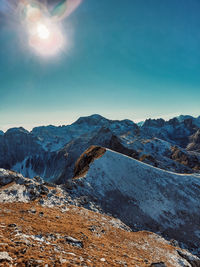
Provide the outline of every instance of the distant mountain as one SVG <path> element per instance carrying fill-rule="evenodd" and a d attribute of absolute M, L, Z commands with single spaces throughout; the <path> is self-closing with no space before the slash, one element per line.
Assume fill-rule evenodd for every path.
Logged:
<path fill-rule="evenodd" d="M 171 143 L 173 143 L 182 147 L 182 148 L 186 148 L 187 145 L 189 141 L 189 137 L 199 128 L 198 123 L 198 119 L 192 118 L 187 118 L 183 121 L 179 121 L 177 118 L 173 118 L 168 121 L 166 121 L 162 119 L 150 119 L 146 120 L 144 124 L 142 125 L 141 129 L 145 137 L 149 136 L 150 138 L 155 137 L 162 139 Z"/>
<path fill-rule="evenodd" d="M 139 126 L 139 127 L 143 125 L 144 123 L 144 121 L 141 121 L 136 124 Z"/>
<path fill-rule="evenodd" d="M 192 119 L 194 118 L 190 115 L 182 115 L 175 117 L 177 118 L 179 122 L 182 122 L 187 119 Z"/>
<path fill-rule="evenodd" d="M 199 127 L 200 127 L 200 116 L 199 116 L 195 118 L 189 115 L 181 115 L 176 118 L 180 121 L 178 122 L 183 122 L 184 120 L 191 119 L 194 123 L 195 124 Z"/>
<path fill-rule="evenodd" d="M 194 118 L 191 116 L 182 116 L 166 121 L 162 119 L 148 119 L 143 124 L 139 125 L 129 120 L 110 120 L 96 114 L 86 117 L 82 117 L 70 125 L 56 127 L 51 125 L 47 126 L 36 127 L 30 132 L 22 128 L 13 128 L 4 133 L 0 133 L 0 167 L 17 171 L 28 177 L 33 177 L 38 174 L 45 179 L 61 183 L 73 177 L 74 173 L 74 165 L 77 159 L 89 146 L 94 145 L 103 146 L 111 149 L 139 160 L 159 168 L 181 173 L 191 173 L 200 171 L 200 158 L 198 142 L 198 138 L 195 134 L 199 132 L 200 117 Z"/>

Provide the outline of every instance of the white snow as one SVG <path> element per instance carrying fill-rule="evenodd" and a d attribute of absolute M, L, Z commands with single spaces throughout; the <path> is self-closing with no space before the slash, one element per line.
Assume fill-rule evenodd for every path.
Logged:
<path fill-rule="evenodd" d="M 116 152 L 107 149 L 106 153 L 100 158 L 96 160 L 91 164 L 88 172 L 82 180 L 84 184 L 85 190 L 101 195 L 102 198 L 107 197 L 108 192 L 117 191 L 128 198 L 130 203 L 137 204 L 144 213 L 158 222 L 165 217 L 165 223 L 167 228 L 172 222 L 169 218 L 173 217 L 173 223 L 177 226 L 183 224 L 184 222 L 183 218 L 176 216 L 179 210 L 192 214 L 200 214 L 200 210 L 198 198 L 199 197 L 196 185 L 200 187 L 200 176 L 197 174 L 189 175 L 177 174 L 159 169 L 148 165 Z"/>
<path fill-rule="evenodd" d="M 13 260 L 9 255 L 7 252 L 0 252 L 0 261 L 4 260 L 11 261 Z"/>
<path fill-rule="evenodd" d="M 23 185 L 18 184 L 14 184 L 10 186 L 8 191 L 5 189 L 0 191 L 0 203 L 4 202 L 9 203 L 15 202 L 16 200 L 16 199 L 20 202 L 28 203 L 30 200 L 30 198 L 28 194 L 25 186 Z"/>

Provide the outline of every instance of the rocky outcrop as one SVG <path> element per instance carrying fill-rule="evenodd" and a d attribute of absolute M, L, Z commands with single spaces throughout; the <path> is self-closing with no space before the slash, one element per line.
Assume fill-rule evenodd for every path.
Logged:
<path fill-rule="evenodd" d="M 187 147 L 187 150 L 193 151 L 200 152 L 200 129 L 196 131 L 190 138 L 190 142 Z"/>
<path fill-rule="evenodd" d="M 12 262 L 13 260 L 6 251 L 4 252 L 0 252 L 0 263 L 7 262 Z"/>
<path fill-rule="evenodd" d="M 193 255 L 192 255 L 186 251 L 177 250 L 178 254 L 190 264 L 191 264 L 192 267 L 200 267 L 200 259 L 196 257 Z"/>
<path fill-rule="evenodd" d="M 85 175 L 89 169 L 90 164 L 96 159 L 101 157 L 106 151 L 106 149 L 101 147 L 93 146 L 92 146 L 82 154 L 78 160 L 75 165 L 74 175 L 74 179 Z"/>
<path fill-rule="evenodd" d="M 22 176 L 22 175 L 12 171 L 1 169 L 0 170 L 0 202 L 12 202 L 16 201 L 27 202 L 42 198 L 43 196 L 47 196 L 48 195 L 50 191 L 47 186 L 49 184 L 39 177 L 36 177 L 32 179 L 26 178 Z"/>
<path fill-rule="evenodd" d="M 184 153 L 180 148 L 176 147 L 178 146 L 173 146 L 171 149 L 172 153 L 170 157 L 175 161 L 180 163 L 189 169 L 187 170 L 186 168 L 185 172 L 191 172 L 190 171 L 190 169 L 193 169 L 195 171 L 200 171 L 200 159 L 197 155 L 193 154 L 190 154 L 185 151 Z"/>
<path fill-rule="evenodd" d="M 11 183 L 15 181 L 19 183 L 23 183 L 24 179 L 23 181 L 23 176 L 20 174 L 12 171 L 1 169 L 0 170 L 0 187 L 4 186 Z"/>

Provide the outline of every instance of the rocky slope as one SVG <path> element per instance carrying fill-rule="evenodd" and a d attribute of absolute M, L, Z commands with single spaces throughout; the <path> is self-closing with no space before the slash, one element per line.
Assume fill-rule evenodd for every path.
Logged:
<path fill-rule="evenodd" d="M 99 115 L 94 115 L 87 117 L 81 117 L 77 121 L 70 125 L 57 127 L 53 126 L 48 126 L 36 127 L 30 133 L 22 128 L 16 128 L 10 129 L 5 133 L 0 133 L 0 167 L 17 171 L 28 177 L 32 177 L 39 175 L 47 180 L 62 183 L 71 178 L 72 178 L 74 165 L 79 156 L 91 145 L 97 145 L 106 147 L 162 169 L 183 173 L 190 173 L 200 171 L 200 155 L 198 148 L 199 144 L 198 135 L 200 124 L 200 117 L 196 118 L 189 116 L 182 116 L 166 121 L 161 119 L 155 120 L 147 120 L 139 126 L 133 122 L 129 120 L 118 121 L 114 120 L 109 120 Z"/>
<path fill-rule="evenodd" d="M 31 204 L 14 203 L 16 205 L 6 204 L 0 204 L 1 213 L 0 220 L 0 240 L 1 244 L 0 251 L 0 262 L 1 266 L 56 266 L 133 266 L 137 267 L 150 266 L 175 267 L 190 266 L 199 266 L 200 260 L 188 252 L 173 245 L 157 235 L 149 232 L 143 231 L 135 233 L 121 229 L 114 223 L 112 218 L 80 208 L 72 206 L 68 206 L 66 211 L 62 212 L 59 208 L 43 208 L 35 202 Z"/>
<path fill-rule="evenodd" d="M 160 234 L 169 239 L 176 239 L 183 246 L 198 254 L 200 253 L 200 235 L 199 231 L 200 215 L 199 197 L 200 193 L 200 174 L 185 175 L 173 173 L 156 168 L 110 150 L 94 147 L 90 147 L 81 157 L 76 164 L 74 180 L 72 182 L 71 198 L 81 197 L 97 206 L 99 210 L 111 214 L 124 222 L 134 230 L 149 230 Z"/>
<path fill-rule="evenodd" d="M 75 165 L 74 172 L 74 179 L 67 181 L 64 185 L 56 186 L 44 181 L 38 177 L 31 179 L 25 178 L 20 174 L 4 170 L 0 170 L 0 185 L 3 186 L 0 192 L 0 201 L 7 202 L 11 202 L 19 200 L 27 203 L 30 201 L 37 199 L 41 205 L 52 207 L 64 205 L 74 205 L 83 206 L 94 211 L 110 214 L 115 217 L 118 218 L 135 231 L 144 230 L 152 231 L 159 234 L 168 239 L 174 239 L 178 241 L 180 246 L 188 249 L 193 253 L 199 255 L 200 239 L 199 229 L 200 217 L 199 197 L 200 191 L 200 174 L 195 174 L 189 175 L 177 174 L 159 169 L 143 163 L 131 158 L 105 148 L 93 146 L 84 152 Z"/>
<path fill-rule="evenodd" d="M 60 186 L 46 183 L 38 177 L 32 180 L 24 177 L 19 174 L 1 169 L 0 174 L 0 224 L 0 266 L 98 266 L 135 266 L 139 267 L 148 266 L 165 266 L 169 267 L 178 266 L 200 266 L 200 259 L 185 250 L 180 248 L 175 240 L 168 241 L 153 233 L 145 231 L 133 232 L 119 220 L 109 216 L 78 207 L 80 198 L 70 198 L 70 194 Z M 104 157 L 108 152 L 98 148 L 91 159 L 89 166 Z M 93 155 L 92 149 L 90 156 Z M 72 201 L 75 205 L 71 205 Z"/>
<path fill-rule="evenodd" d="M 200 129 L 199 129 L 191 136 L 190 137 L 190 141 L 188 145 L 187 146 L 187 150 L 193 151 L 200 152 Z"/>

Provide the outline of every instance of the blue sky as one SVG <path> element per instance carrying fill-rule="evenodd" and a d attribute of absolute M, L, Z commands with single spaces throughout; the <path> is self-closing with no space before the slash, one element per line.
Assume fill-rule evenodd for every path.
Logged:
<path fill-rule="evenodd" d="M 35 55 L 28 46 L 23 30 L 15 21 L 14 16 L 4 18 L 0 13 L 0 102 L 0 129 L 4 130 L 13 126 L 22 126 L 29 129 L 34 126 L 45 124 L 67 124 L 79 117 L 96 113 L 112 119 L 122 119 L 127 118 L 135 121 L 160 117 L 169 118 L 181 114 L 200 115 L 200 2 L 196 0 L 123 0 L 83 0 L 82 5 L 69 17 L 65 21 L 63 27 L 67 42 L 65 49 L 62 53 L 51 58 L 43 58 Z"/>

